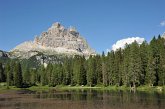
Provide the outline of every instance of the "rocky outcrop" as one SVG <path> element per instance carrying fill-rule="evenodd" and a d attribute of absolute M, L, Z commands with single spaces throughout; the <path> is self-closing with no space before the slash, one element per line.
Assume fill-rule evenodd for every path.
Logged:
<path fill-rule="evenodd" d="M 0 50 L 0 58 L 8 58 L 9 55 L 10 54 L 4 51 Z"/>
<path fill-rule="evenodd" d="M 165 31 L 162 36 L 164 39 L 165 37 Z"/>
<path fill-rule="evenodd" d="M 59 23 L 57 23 L 59 22 L 55 23 L 45 32 L 41 32 L 43 33 L 39 36 L 36 36 L 34 40 L 35 41 L 28 41 L 21 44 L 17 46 L 12 50 L 11 49 L 12 54 L 18 57 L 23 58 L 28 58 L 35 55 L 39 52 L 50 55 L 57 54 L 76 55 L 83 55 L 87 57 L 95 54 L 95 51 L 89 47 L 88 43 L 87 42 L 79 33 L 74 27 L 67 28 L 67 29 Z"/>

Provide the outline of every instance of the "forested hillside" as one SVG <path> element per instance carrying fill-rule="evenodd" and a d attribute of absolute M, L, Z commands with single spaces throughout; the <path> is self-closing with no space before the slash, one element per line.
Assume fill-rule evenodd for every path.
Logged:
<path fill-rule="evenodd" d="M 119 49 L 115 51 L 111 51 L 106 56 L 103 52 L 102 55 L 90 56 L 89 59 L 84 59 L 86 58 L 77 55 L 73 58 L 67 58 L 61 63 L 57 63 L 55 64 L 49 63 L 46 68 L 42 65 L 38 68 L 30 68 L 27 66 L 22 68 L 21 62 L 12 60 L 8 61 L 5 65 L 4 61 L 0 63 L 0 82 L 7 82 L 7 86 L 26 87 L 31 86 L 39 84 L 44 85 L 54 86 L 63 84 L 64 85 L 86 85 L 90 86 L 101 85 L 107 86 L 111 85 L 120 86 L 126 86 L 137 87 L 143 85 L 156 86 L 160 86 L 165 85 L 165 39 L 158 36 L 158 38 L 154 37 L 150 42 L 151 43 L 143 42 L 140 46 L 136 41 L 130 45 L 126 45 L 125 49 Z"/>

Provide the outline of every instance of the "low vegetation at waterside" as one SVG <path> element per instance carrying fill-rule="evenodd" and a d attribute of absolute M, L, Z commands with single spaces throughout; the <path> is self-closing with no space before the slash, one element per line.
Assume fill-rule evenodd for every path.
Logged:
<path fill-rule="evenodd" d="M 120 49 L 116 51 L 111 51 L 106 55 L 102 54 L 102 56 L 98 55 L 94 56 L 90 56 L 88 60 L 81 56 L 76 56 L 73 58 L 66 58 L 63 62 L 54 64 L 49 63 L 47 67 L 42 66 L 35 68 L 29 68 L 27 63 L 21 64 L 21 60 L 11 60 L 5 63 L 0 63 L 0 82 L 6 82 L 6 87 L 11 88 L 10 86 L 14 86 L 18 88 L 26 88 L 39 90 L 40 89 L 47 89 L 51 88 L 68 89 L 96 88 L 103 89 L 111 89 L 128 90 L 132 89 L 143 90 L 159 90 L 163 92 L 165 84 L 165 39 L 160 37 L 156 38 L 153 38 L 150 43 L 143 42 L 140 46 L 136 41 L 130 45 L 126 45 L 126 49 Z"/>
<path fill-rule="evenodd" d="M 8 87 L 7 88 L 6 83 L 0 83 L 0 93 L 5 93 L 7 91 L 16 90 L 20 90 L 25 89 L 33 91 L 42 91 L 57 90 L 91 90 L 89 89 L 96 90 L 105 90 L 120 91 L 118 90 L 127 91 L 138 91 L 153 92 L 153 91 L 165 93 L 165 86 L 152 86 L 154 87 L 148 86 L 140 86 L 135 89 L 137 90 L 133 90 L 131 87 L 121 86 L 108 86 L 106 87 L 101 85 L 93 86 L 94 87 L 86 86 L 80 86 L 76 85 L 78 86 L 62 85 L 58 85 L 54 87 L 51 87 L 47 85 L 45 86 L 39 85 L 33 86 L 26 88 L 18 88 L 14 86 L 10 86 Z"/>

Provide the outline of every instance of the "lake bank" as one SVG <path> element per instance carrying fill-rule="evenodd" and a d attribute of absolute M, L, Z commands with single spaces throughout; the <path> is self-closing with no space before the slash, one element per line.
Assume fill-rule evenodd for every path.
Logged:
<path fill-rule="evenodd" d="M 43 86 L 39 85 L 37 86 L 33 86 L 26 88 L 17 88 L 14 86 L 10 86 L 7 90 L 7 87 L 5 86 L 0 86 L 0 93 L 2 93 L 8 90 L 17 90 L 26 89 L 34 91 L 41 91 L 56 90 L 83 90 L 81 89 L 85 90 L 89 89 L 98 90 L 111 90 L 116 91 L 120 90 L 124 91 L 135 91 L 131 89 L 130 87 L 120 86 L 116 87 L 118 86 L 106 86 L 108 87 L 100 86 L 96 86 L 92 87 L 88 86 L 73 86 L 67 85 L 69 86 L 63 85 L 58 85 L 55 87 Z M 155 86 L 151 87 L 147 86 L 140 86 L 135 89 L 137 90 L 136 91 L 142 91 L 149 92 L 155 91 L 160 92 L 165 92 L 165 86 Z"/>

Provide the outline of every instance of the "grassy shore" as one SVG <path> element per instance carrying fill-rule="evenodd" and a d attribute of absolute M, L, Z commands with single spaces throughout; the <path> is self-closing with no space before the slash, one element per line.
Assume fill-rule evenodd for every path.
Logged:
<path fill-rule="evenodd" d="M 10 86 L 8 89 L 5 84 L 6 83 L 0 83 L 0 93 L 2 93 L 8 90 L 17 90 L 26 89 L 34 91 L 42 91 L 57 90 L 79 90 L 83 89 L 86 90 L 84 89 L 88 90 L 86 89 L 101 90 L 111 90 L 116 91 L 120 90 L 125 91 L 130 91 L 131 89 L 130 87 L 120 86 L 116 87 L 118 86 L 109 86 L 105 87 L 100 85 L 92 87 L 88 86 L 73 86 L 67 85 L 69 86 L 63 85 L 59 85 L 55 87 L 50 87 L 46 85 L 47 86 L 42 86 L 40 85 L 34 86 L 27 88 L 17 88 L 14 86 Z M 148 92 L 152 91 L 165 92 L 165 86 L 155 86 L 151 87 L 147 86 L 140 86 L 135 89 L 138 91 L 144 91 Z"/>

